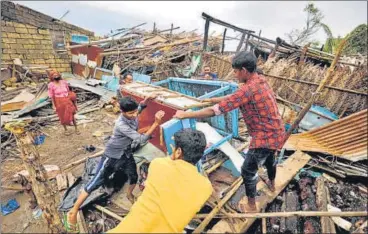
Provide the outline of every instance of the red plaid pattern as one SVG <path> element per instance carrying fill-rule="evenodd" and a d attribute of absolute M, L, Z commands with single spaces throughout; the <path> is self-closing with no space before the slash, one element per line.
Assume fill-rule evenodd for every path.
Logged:
<path fill-rule="evenodd" d="M 257 148 L 265 148 L 279 150 L 282 148 L 283 141 L 285 133 L 284 125 L 277 107 L 275 95 L 263 76 L 257 75 L 249 80 L 244 84 L 231 96 L 213 107 L 216 115 L 228 112 L 239 107 L 241 111 L 249 133 L 252 138 L 249 147 L 250 149 Z"/>

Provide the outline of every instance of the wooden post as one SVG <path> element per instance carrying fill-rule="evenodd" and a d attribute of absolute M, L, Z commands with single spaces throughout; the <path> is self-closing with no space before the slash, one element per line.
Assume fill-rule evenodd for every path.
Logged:
<path fill-rule="evenodd" d="M 247 51 L 248 49 L 248 45 L 251 34 L 248 34 L 246 39 L 245 46 L 244 50 Z"/>
<path fill-rule="evenodd" d="M 259 42 L 261 35 L 262 30 L 260 30 L 259 33 L 258 38 L 258 42 Z"/>
<path fill-rule="evenodd" d="M 307 43 L 309 44 L 305 45 L 302 51 L 298 65 L 297 69 L 296 78 L 297 79 L 299 79 L 300 71 L 301 71 L 301 67 L 304 65 L 305 61 L 306 54 L 308 50 L 308 48 L 310 45 L 310 43 Z"/>
<path fill-rule="evenodd" d="M 276 53 L 279 46 L 279 42 L 277 41 L 276 40 L 275 46 L 273 50 L 268 57 L 268 58 L 272 58 L 276 56 Z"/>
<path fill-rule="evenodd" d="M 153 30 L 154 35 L 156 32 L 156 23 L 154 21 Z"/>
<path fill-rule="evenodd" d="M 170 33 L 170 37 L 172 37 L 173 30 L 174 26 L 173 28 L 173 22 L 171 25 Z"/>
<path fill-rule="evenodd" d="M 245 38 L 246 34 L 244 31 L 241 37 L 240 41 L 237 48 L 236 52 L 239 52 L 241 49 L 243 45 Z"/>
<path fill-rule="evenodd" d="M 203 51 L 206 51 L 207 50 L 208 36 L 209 31 L 210 19 L 208 18 L 206 18 L 205 25 L 204 39 L 203 44 Z"/>
<path fill-rule="evenodd" d="M 36 197 L 39 206 L 43 212 L 42 214 L 47 223 L 50 233 L 65 233 L 57 208 L 57 206 L 54 195 L 48 180 L 46 171 L 44 167 L 40 162 L 40 159 L 38 151 L 34 144 L 32 136 L 28 131 L 24 133 L 15 135 L 18 146 L 21 152 L 21 157 L 24 165 L 29 174 L 29 177 L 32 184 L 32 189 Z"/>
<path fill-rule="evenodd" d="M 222 44 L 221 54 L 225 53 L 224 52 L 225 45 L 225 41 L 227 29 L 226 27 L 224 30 Z"/>
<path fill-rule="evenodd" d="M 319 211 L 327 211 L 327 203 L 328 201 L 326 189 L 328 189 L 329 188 L 325 187 L 325 182 L 323 177 L 320 177 L 316 179 L 316 185 L 317 189 L 316 196 L 316 203 Z M 330 217 L 322 217 L 320 218 L 321 222 L 322 233 L 336 233 L 336 231 L 334 223 L 331 219 Z"/>
<path fill-rule="evenodd" d="M 285 143 L 291 134 L 294 129 L 296 128 L 307 113 L 311 107 L 315 100 L 317 100 L 319 96 L 321 91 L 325 86 L 327 82 L 330 78 L 336 64 L 339 59 L 340 56 L 346 42 L 346 40 L 342 40 L 337 50 L 337 52 L 333 61 L 331 65 L 327 71 L 326 74 L 324 78 L 319 85 L 317 89 L 310 100 L 306 105 L 300 112 L 297 118 L 287 132 L 285 137 L 284 142 Z"/>

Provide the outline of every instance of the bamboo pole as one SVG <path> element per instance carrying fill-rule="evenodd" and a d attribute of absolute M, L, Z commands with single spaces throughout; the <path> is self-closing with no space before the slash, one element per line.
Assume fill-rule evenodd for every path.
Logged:
<path fill-rule="evenodd" d="M 298 116 L 296 120 L 294 121 L 289 130 L 288 130 L 284 139 L 284 143 L 285 143 L 291 134 L 294 129 L 296 128 L 307 113 L 311 107 L 314 102 L 314 101 L 318 99 L 325 85 L 330 78 L 334 69 L 343 49 L 346 42 L 345 38 L 340 44 L 337 50 L 336 56 L 335 57 L 331 65 L 326 73 L 324 78 L 319 85 L 317 89 L 310 100 L 302 110 L 300 111 Z"/>
<path fill-rule="evenodd" d="M 51 184 L 49 183 L 46 170 L 40 161 L 39 153 L 37 149 L 34 144 L 33 139 L 30 132 L 26 132 L 21 134 L 15 134 L 18 146 L 21 152 L 21 158 L 25 167 L 29 174 L 30 181 L 32 184 L 32 189 L 36 198 L 37 202 L 39 206 L 43 212 L 42 215 L 46 222 L 50 233 L 64 233 L 65 231 L 63 226 L 57 209 L 57 205 L 54 194 L 51 188 Z"/>
<path fill-rule="evenodd" d="M 317 86 L 320 84 L 313 82 L 301 80 L 298 80 L 291 78 L 282 77 L 274 75 L 266 74 L 265 73 L 262 75 L 269 77 L 280 79 L 284 80 L 291 81 L 299 83 L 307 84 L 315 86 Z M 367 96 L 368 96 L 368 94 L 365 92 L 361 92 L 353 90 L 342 88 L 326 85 L 325 88 L 331 89 L 339 91 L 345 92 L 362 95 Z"/>
<path fill-rule="evenodd" d="M 196 108 L 205 107 L 209 106 L 213 104 L 212 102 L 204 102 L 202 103 L 190 105 L 186 105 L 183 107 L 187 109 Z"/>
<path fill-rule="evenodd" d="M 193 232 L 194 233 L 201 233 L 208 224 L 212 219 L 212 218 L 216 216 L 216 215 L 220 210 L 226 203 L 234 194 L 238 189 L 242 183 L 243 181 L 242 177 L 239 177 L 231 186 L 232 189 L 228 192 L 224 198 L 218 203 L 216 207 L 213 208 L 211 212 L 207 215 L 206 216 L 202 222 Z"/>
<path fill-rule="evenodd" d="M 104 152 L 104 150 L 102 150 L 90 156 L 88 156 L 82 159 L 76 161 L 69 164 L 64 168 L 63 167 L 63 171 L 69 170 L 70 169 L 82 163 L 83 163 L 88 160 L 88 159 L 97 157 L 101 156 Z"/>
<path fill-rule="evenodd" d="M 228 213 L 227 215 L 221 214 L 211 216 L 211 220 L 213 218 L 240 218 L 238 219 L 247 218 L 264 218 L 287 217 L 366 217 L 368 216 L 368 212 L 366 211 L 351 211 L 347 212 L 341 211 L 305 211 L 294 211 L 290 212 L 281 212 L 259 213 Z M 192 218 L 202 219 L 204 219 L 208 218 L 211 213 L 207 214 L 198 214 Z"/>

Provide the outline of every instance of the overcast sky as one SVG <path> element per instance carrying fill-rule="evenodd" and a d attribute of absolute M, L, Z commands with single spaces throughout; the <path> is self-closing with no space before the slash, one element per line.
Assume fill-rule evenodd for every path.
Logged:
<path fill-rule="evenodd" d="M 131 27 L 146 22 L 145 28 L 152 29 L 154 21 L 159 29 L 165 29 L 170 28 L 171 23 L 181 27 L 178 31 L 198 29 L 201 34 L 204 28 L 204 21 L 201 17 L 202 12 L 242 28 L 249 29 L 258 32 L 262 29 L 262 36 L 272 39 L 277 37 L 286 38 L 285 34 L 295 28 L 301 29 L 305 23 L 306 15 L 303 10 L 308 1 L 184 1 L 137 1 L 133 2 L 127 1 L 48 1 L 14 1 L 56 18 L 60 18 L 66 11 L 70 10 L 63 20 L 67 22 L 93 31 L 98 35 L 107 34 L 110 30 L 125 27 Z M 314 4 L 325 14 L 324 23 L 330 26 L 334 36 L 344 36 L 360 24 L 367 23 L 367 1 L 318 1 Z M 223 32 L 224 28 L 211 23 L 210 30 L 218 34 Z M 326 37 L 321 29 L 314 37 L 323 43 Z M 237 36 L 232 30 L 228 30 L 228 36 Z M 229 46 L 234 48 L 234 42 Z"/>

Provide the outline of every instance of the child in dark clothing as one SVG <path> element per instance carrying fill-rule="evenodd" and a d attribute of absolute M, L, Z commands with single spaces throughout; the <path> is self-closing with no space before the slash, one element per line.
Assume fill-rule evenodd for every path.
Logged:
<path fill-rule="evenodd" d="M 71 230 L 76 228 L 78 210 L 83 203 L 91 193 L 105 183 L 108 177 L 117 171 L 122 170 L 124 171 L 130 181 L 130 185 L 128 189 L 127 198 L 134 204 L 134 197 L 132 193 L 136 185 L 138 179 L 137 168 L 133 155 L 132 149 L 147 142 L 150 138 L 152 133 L 159 125 L 164 114 L 164 111 L 158 111 L 155 115 L 155 121 L 145 134 L 138 133 L 138 116 L 146 106 L 148 101 L 154 99 L 157 95 L 153 95 L 148 97 L 138 105 L 131 97 L 123 97 L 119 102 L 122 113 L 117 120 L 114 127 L 113 134 L 106 144 L 106 148 L 104 154 L 99 162 L 95 176 L 88 183 L 79 196 L 72 209 L 68 213 L 66 222 L 67 224 L 67 229 Z"/>

